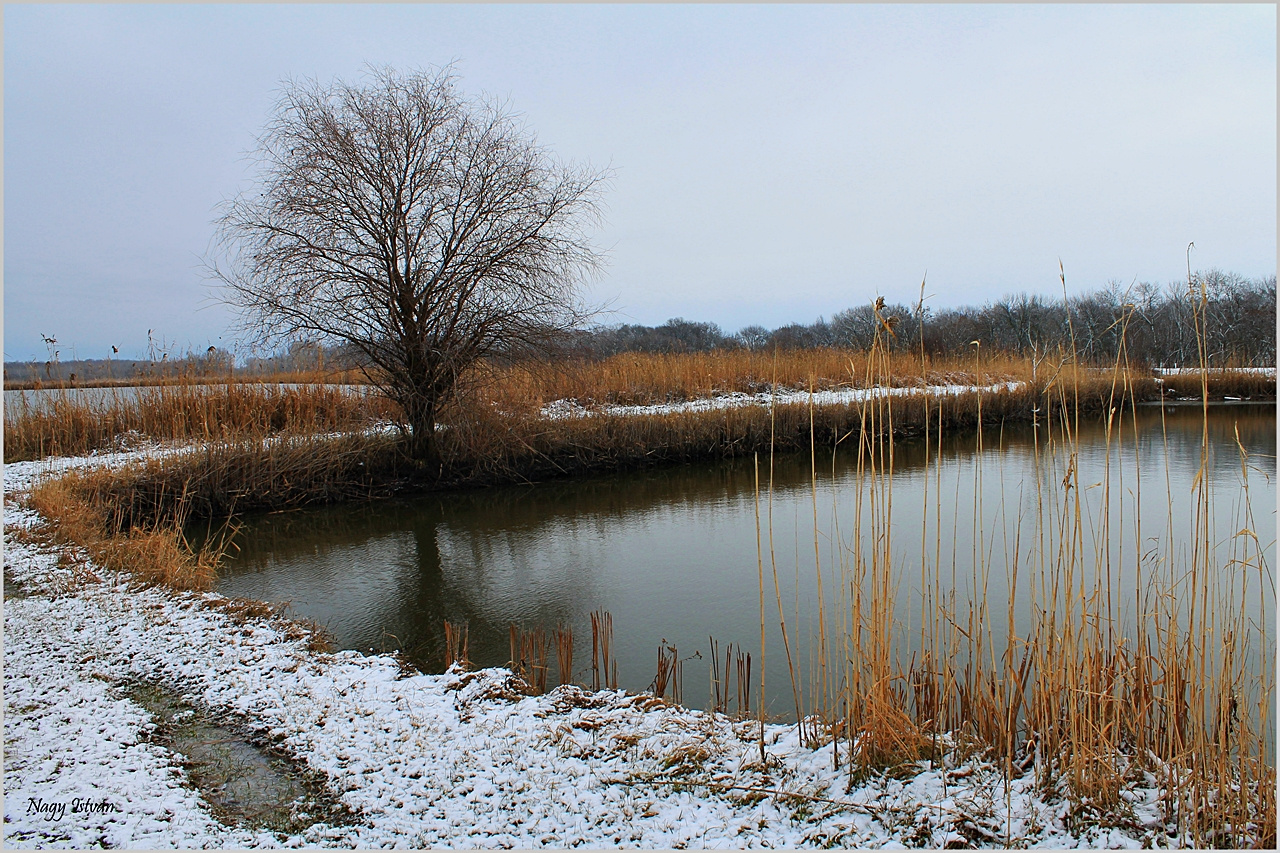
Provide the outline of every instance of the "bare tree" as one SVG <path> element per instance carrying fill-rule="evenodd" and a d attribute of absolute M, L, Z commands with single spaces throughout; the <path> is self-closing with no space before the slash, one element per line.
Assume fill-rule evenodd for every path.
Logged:
<path fill-rule="evenodd" d="M 759 324 L 747 325 L 738 331 L 736 337 L 743 347 L 751 351 L 758 351 L 766 348 L 771 334 L 769 330 Z"/>
<path fill-rule="evenodd" d="M 243 309 L 246 326 L 267 340 L 304 338 L 350 345 L 369 362 L 368 378 L 402 408 L 411 431 L 410 455 L 438 473 L 441 462 L 435 426 L 442 406 L 469 367 L 489 356 L 532 350 L 589 316 L 577 289 L 584 275 L 596 270 L 602 258 L 588 240 L 587 228 L 598 221 L 598 199 L 608 175 L 555 160 L 504 106 L 463 96 L 449 70 L 433 72 L 370 71 L 365 85 L 288 83 L 258 144 L 261 186 L 228 202 L 219 220 L 222 254 L 212 265 L 233 303 Z"/>

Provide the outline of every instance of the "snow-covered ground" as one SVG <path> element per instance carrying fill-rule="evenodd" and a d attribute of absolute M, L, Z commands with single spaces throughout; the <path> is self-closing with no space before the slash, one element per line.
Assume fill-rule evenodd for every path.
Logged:
<path fill-rule="evenodd" d="M 542 408 L 542 416 L 549 418 L 589 417 L 598 414 L 615 415 L 652 415 L 719 410 L 738 407 L 800 404 L 807 405 L 812 401 L 814 406 L 850 405 L 885 396 L 907 396 L 925 394 L 937 397 L 976 393 L 993 393 L 1018 390 L 1025 383 L 1011 381 L 983 386 L 952 384 L 944 385 L 831 389 L 812 392 L 803 389 L 768 391 L 753 394 L 730 392 L 688 401 L 646 405 L 622 405 L 610 404 L 588 407 L 572 399 L 555 400 Z M 1198 368 L 1156 368 L 1157 381 L 1166 376 L 1199 374 Z M 1276 367 L 1266 368 L 1234 368 L 1229 371 L 1276 377 Z"/>
<path fill-rule="evenodd" d="M 1242 367 L 1240 368 L 1226 368 L 1222 369 L 1210 368 L 1209 372 L 1211 375 L 1225 372 L 1234 373 L 1249 373 L 1267 376 L 1275 377 L 1278 369 L 1274 367 Z M 1200 375 L 1201 369 L 1197 367 L 1185 367 L 1181 368 L 1155 368 L 1153 372 L 1159 376 L 1190 375 Z"/>
<path fill-rule="evenodd" d="M 813 403 L 815 406 L 850 405 L 885 396 L 905 396 L 925 393 L 935 396 L 947 396 L 977 392 L 988 393 L 1017 390 L 1023 383 L 1008 382 L 980 387 L 965 385 L 945 385 L 921 387 L 881 387 L 854 389 L 835 389 L 810 392 L 806 390 L 783 390 L 750 394 L 734 392 L 682 402 L 648 405 L 605 405 L 589 409 L 573 400 L 556 400 L 542 408 L 542 416 L 550 418 L 583 417 L 597 414 L 616 415 L 653 415 L 718 410 L 746 406 L 763 406 Z"/>
<path fill-rule="evenodd" d="M 128 847 L 387 846 L 542 847 L 951 846 L 1136 847 L 1176 844 L 1162 820 L 1152 776 L 1124 791 L 1131 809 L 1120 825 L 1067 828 L 1071 806 L 1060 790 L 1037 791 L 1032 772 L 1005 784 L 998 770 L 974 756 L 850 784 L 846 761 L 837 771 L 831 745 L 816 749 L 802 745 L 794 725 L 770 724 L 764 728 L 765 760 L 761 761 L 759 724 L 663 704 L 651 696 L 562 688 L 543 696 L 526 696 L 506 669 L 432 675 L 406 673 L 392 657 L 308 651 L 305 630 L 278 617 L 247 617 L 219 607 L 222 596 L 138 588 L 31 533 L 41 521 L 20 502 L 34 478 L 85 465 L 120 464 L 158 451 L 152 450 L 5 466 L 5 577 L 10 586 L 4 601 L 5 844 L 9 847 Z M 220 824 L 183 769 L 182 759 L 149 738 L 153 721 L 119 688 L 140 682 L 165 686 L 224 722 L 284 751 L 320 777 L 356 818 L 348 825 L 316 824 L 294 836 Z"/>

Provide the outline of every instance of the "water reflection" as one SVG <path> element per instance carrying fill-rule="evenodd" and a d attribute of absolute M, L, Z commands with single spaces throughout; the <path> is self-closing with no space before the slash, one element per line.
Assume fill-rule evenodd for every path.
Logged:
<path fill-rule="evenodd" d="M 294 612 L 325 624 L 344 648 L 400 649 L 423 668 L 437 671 L 443 662 L 443 620 L 469 623 L 472 661 L 484 667 L 508 661 L 508 624 L 573 626 L 577 639 L 575 669 L 589 681 L 590 611 L 603 608 L 613 613 L 620 680 L 628 689 L 644 689 L 656 671 L 656 646 L 664 639 L 695 659 L 685 664 L 685 698 L 691 705 L 706 702 L 708 636 L 751 650 L 759 673 L 761 567 L 764 571 L 769 711 L 784 714 L 791 705 L 778 617 L 780 599 L 801 676 L 814 668 L 818 567 L 825 574 L 827 618 L 836 623 L 852 553 L 868 544 L 854 538 L 859 502 L 855 455 L 843 450 L 774 458 L 760 461 L 758 500 L 754 460 L 746 459 L 559 482 L 273 514 L 249 520 L 219 587 L 223 593 L 290 603 Z M 1034 614 L 1028 588 L 1040 576 L 1033 520 L 1038 501 L 1051 520 L 1066 512 L 1061 485 L 1063 460 L 1045 452 L 1060 439 L 1055 430 L 1010 425 L 974 434 L 947 437 L 940 450 L 917 439 L 894 446 L 893 529 L 900 634 L 909 642 L 924 618 L 918 584 L 922 562 L 945 579 L 961 603 L 985 590 L 1003 634 L 1005 604 L 1016 574 L 1021 583 L 1014 628 L 1020 634 Z M 1200 464 L 1202 422 L 1200 406 L 1148 407 L 1114 425 L 1109 447 L 1104 424 L 1082 424 L 1078 467 L 1088 549 L 1117 569 L 1110 588 L 1116 620 L 1131 618 L 1139 598 L 1153 594 L 1134 567 L 1169 536 L 1187 534 L 1194 508 L 1191 486 Z M 1219 406 L 1210 407 L 1208 482 L 1214 493 L 1214 538 L 1228 560 L 1242 521 L 1240 445 L 1246 450 L 1253 524 L 1274 557 L 1276 409 L 1266 405 Z M 1252 578 L 1250 605 L 1273 613 L 1273 590 L 1259 596 L 1259 577 Z M 865 493 L 861 506 L 865 526 L 871 507 Z M 757 508 L 762 528 L 757 551 Z"/>

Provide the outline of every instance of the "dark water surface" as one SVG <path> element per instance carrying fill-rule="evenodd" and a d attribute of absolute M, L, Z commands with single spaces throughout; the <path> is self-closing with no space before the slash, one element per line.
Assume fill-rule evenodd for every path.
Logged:
<path fill-rule="evenodd" d="M 576 637 L 575 669 L 580 682 L 590 683 L 591 611 L 612 613 L 620 686 L 642 691 L 655 677 L 657 646 L 668 640 L 684 659 L 685 704 L 707 705 L 709 637 L 750 650 L 758 680 L 763 566 L 768 711 L 782 716 L 794 709 L 779 625 L 779 598 L 799 676 L 815 671 L 818 625 L 818 571 L 822 571 L 827 631 L 838 634 L 859 553 L 869 554 L 875 518 L 883 518 L 886 482 L 873 491 L 857 469 L 857 453 L 843 448 L 833 456 L 829 450 L 778 457 L 759 461 L 760 492 L 752 459 L 274 514 L 248 519 L 217 588 L 225 594 L 280 602 L 328 627 L 342 648 L 400 650 L 426 671 L 443 667 L 443 620 L 469 623 L 471 660 L 480 667 L 509 661 L 508 626 L 572 626 Z M 905 663 L 929 604 L 919 592 L 922 563 L 962 616 L 985 589 L 994 635 L 1006 636 L 1009 589 L 1017 583 L 1013 629 L 1024 635 L 1032 622 L 1035 590 L 1054 570 L 1043 563 L 1062 520 L 1074 518 L 1075 497 L 1062 483 L 1069 466 L 1055 430 L 1019 425 L 950 437 L 927 451 L 923 439 L 895 444 L 890 533 L 897 621 Z M 1171 578 L 1187 555 L 1195 517 L 1194 483 L 1201 466 L 1202 409 L 1197 405 L 1146 407 L 1113 426 L 1109 444 L 1103 423 L 1081 423 L 1077 461 L 1082 539 L 1076 545 L 1079 565 L 1108 572 L 1106 611 L 1122 631 L 1144 597 L 1187 594 Z M 1210 405 L 1207 486 L 1211 492 L 1214 594 L 1248 610 L 1268 632 L 1257 648 L 1274 648 L 1275 405 Z M 1238 532 L 1255 530 L 1264 551 L 1263 569 Z"/>

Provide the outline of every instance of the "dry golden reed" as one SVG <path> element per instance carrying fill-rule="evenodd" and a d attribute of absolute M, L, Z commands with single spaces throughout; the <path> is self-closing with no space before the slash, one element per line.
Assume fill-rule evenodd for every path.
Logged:
<path fill-rule="evenodd" d="M 849 737 L 850 775 L 940 756 L 940 744 L 963 745 L 1001 761 L 1010 778 L 1032 769 L 1042 787 L 1063 789 L 1070 803 L 1069 823 L 1086 825 L 1125 814 L 1124 785 L 1156 783 L 1164 792 L 1166 844 L 1201 846 L 1275 845 L 1274 672 L 1265 650 L 1275 648 L 1266 626 L 1251 622 L 1241 588 L 1274 589 L 1261 543 L 1245 529 L 1228 565 L 1217 564 L 1211 539 L 1207 416 L 1193 515 L 1184 544 L 1171 532 L 1140 560 L 1140 583 L 1129 601 L 1134 630 L 1122 634 L 1112 578 L 1121 568 L 1110 550 L 1085 547 L 1090 529 L 1106 533 L 1112 498 L 1105 479 L 1096 518 L 1082 501 L 1078 443 L 1081 414 L 1103 413 L 1109 455 L 1149 390 L 1150 374 L 1126 370 L 1122 359 L 1109 374 L 1075 369 L 1061 357 L 1032 398 L 1037 429 L 1036 510 L 1018 526 L 1030 565 L 1007 564 L 1011 600 L 998 608 L 985 597 L 992 567 L 977 548 L 968 582 L 975 598 L 959 601 L 943 592 L 956 582 L 945 578 L 940 523 L 930 544 L 927 520 L 919 542 L 919 648 L 904 663 L 902 617 L 895 613 L 899 585 L 916 576 L 900 569 L 909 550 L 894 543 L 892 525 L 895 442 L 903 434 L 899 419 L 926 429 L 931 454 L 958 418 L 943 414 L 950 402 L 880 397 L 860 405 L 861 426 L 850 438 L 857 461 L 853 543 L 841 557 L 844 627 L 836 639 L 839 693 L 833 696 L 817 671 L 805 709 L 797 710 L 805 739 L 815 747 L 842 733 Z M 982 519 L 982 434 L 973 430 L 976 518 Z M 999 395 L 983 395 L 965 404 L 973 424 L 987 423 Z M 1030 633 L 1014 633 L 1013 598 L 1029 602 L 1034 616 Z M 891 384 L 892 358 L 868 363 L 868 384 Z M 938 479 L 925 510 L 940 519 L 943 506 Z M 1207 406 L 1212 373 L 1203 373 L 1196 394 Z M 1259 643 L 1264 653 L 1249 658 L 1251 643 Z M 1242 448 L 1241 469 L 1247 499 L 1247 472 Z M 982 356 L 975 350 L 974 369 L 980 372 Z M 939 478 L 940 455 L 931 472 Z"/>
<path fill-rule="evenodd" d="M 447 670 L 456 664 L 465 669 L 469 668 L 468 625 L 464 623 L 453 623 L 446 620 L 443 624 L 443 630 L 445 643 L 444 666 Z"/>
<path fill-rule="evenodd" d="M 223 552 L 216 544 L 201 548 L 192 548 L 178 527 L 150 526 L 134 526 L 113 531 L 110 521 L 111 508 L 103 503 L 85 499 L 82 482 L 92 475 L 73 473 L 39 484 L 30 492 L 29 501 L 32 508 L 50 522 L 49 531 L 55 540 L 82 547 L 96 564 L 109 570 L 126 571 L 144 583 L 161 585 L 182 590 L 207 590 L 212 587 Z"/>
<path fill-rule="evenodd" d="M 4 417 L 5 462 L 83 454 L 141 441 L 203 441 L 282 434 L 312 434 L 358 429 L 395 416 L 395 409 L 382 398 L 338 386 L 322 385 L 289 386 L 241 383 L 223 385 L 179 384 L 143 387 L 134 391 L 101 391 L 90 396 L 69 392 L 53 392 L 47 402 L 6 406 Z"/>

